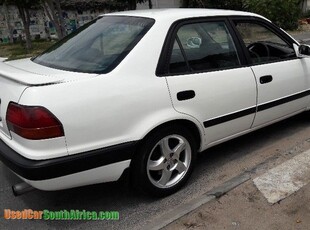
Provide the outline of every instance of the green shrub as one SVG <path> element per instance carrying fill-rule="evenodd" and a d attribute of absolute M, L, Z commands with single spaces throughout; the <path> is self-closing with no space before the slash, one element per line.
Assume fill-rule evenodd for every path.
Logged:
<path fill-rule="evenodd" d="M 198 7 L 215 8 L 237 10 L 241 10 L 253 12 L 260 14 L 266 17 L 282 28 L 290 30 L 298 28 L 298 20 L 302 14 L 301 4 L 303 0 L 182 0 L 182 7 Z"/>
<path fill-rule="evenodd" d="M 224 0 L 226 1 L 220 0 L 207 0 L 209 1 L 204 1 L 208 3 L 207 4 L 208 8 L 228 9 L 233 10 L 245 10 L 246 5 L 244 0 Z"/>
<path fill-rule="evenodd" d="M 268 18 L 276 24 L 284 29 L 292 30 L 298 28 L 298 20 L 301 15 L 301 11 L 300 0 L 245 0 L 247 6 L 247 10 L 260 14 Z"/>

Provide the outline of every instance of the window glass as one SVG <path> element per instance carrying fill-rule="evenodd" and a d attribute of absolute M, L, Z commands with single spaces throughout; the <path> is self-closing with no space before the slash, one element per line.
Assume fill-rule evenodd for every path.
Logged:
<path fill-rule="evenodd" d="M 114 16 L 107 16 L 95 20 L 76 31 L 57 43 L 49 49 L 37 57 L 32 60 L 39 64 L 58 69 L 80 72 L 93 73 L 106 73 L 114 69 L 139 41 L 150 28 L 154 24 L 154 20 L 145 18 Z"/>
<path fill-rule="evenodd" d="M 170 73 L 180 73 L 188 71 L 204 71 L 222 69 L 235 67 L 240 65 L 240 63 L 236 49 L 236 48 L 228 30 L 224 22 L 207 22 L 203 23 L 186 24 L 180 27 L 177 33 L 172 52 L 170 63 Z"/>
<path fill-rule="evenodd" d="M 178 46 L 178 42 L 175 40 L 173 48 L 173 51 L 170 60 L 170 73 L 180 73 L 189 71 L 189 69 L 183 55 L 179 45 Z"/>
<path fill-rule="evenodd" d="M 295 55 L 294 49 L 289 45 L 281 38 L 276 34 L 268 28 L 262 25 L 250 22 L 244 22 L 238 23 L 237 21 L 236 27 L 240 34 L 248 50 L 253 63 L 261 63 L 280 60 L 294 57 Z"/>

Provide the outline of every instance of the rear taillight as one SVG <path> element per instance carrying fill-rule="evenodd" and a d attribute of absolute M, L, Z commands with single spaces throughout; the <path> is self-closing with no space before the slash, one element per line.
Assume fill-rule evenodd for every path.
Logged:
<path fill-rule="evenodd" d="M 8 106 L 6 118 L 7 125 L 9 130 L 15 133 L 24 138 L 34 140 L 39 140 L 43 139 L 54 138 L 64 136 L 63 126 L 59 120 L 49 111 L 46 108 L 38 106 L 25 106 L 21 105 L 11 102 Z"/>

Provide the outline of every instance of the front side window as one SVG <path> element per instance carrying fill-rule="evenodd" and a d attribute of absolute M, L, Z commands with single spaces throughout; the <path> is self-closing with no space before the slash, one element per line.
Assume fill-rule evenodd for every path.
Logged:
<path fill-rule="evenodd" d="M 95 73 L 107 73 L 117 66 L 122 60 L 133 48 L 151 27 L 154 23 L 154 19 L 120 16 L 107 16 L 95 20 L 81 28 L 76 32 L 63 39 L 39 56 L 33 59 L 34 62 L 46 66 L 58 69 L 78 72 Z"/>
<path fill-rule="evenodd" d="M 169 73 L 203 72 L 206 71 L 223 69 L 236 67 L 240 65 L 240 61 L 232 38 L 224 22 L 205 22 L 201 23 L 185 24 L 178 29 L 175 39 L 170 60 Z"/>
<path fill-rule="evenodd" d="M 252 61 L 252 63 L 257 64 L 282 60 L 284 59 L 291 58 L 296 56 L 293 47 L 286 42 L 280 37 L 266 26 L 253 22 L 236 22 L 236 27 L 248 51 Z"/>

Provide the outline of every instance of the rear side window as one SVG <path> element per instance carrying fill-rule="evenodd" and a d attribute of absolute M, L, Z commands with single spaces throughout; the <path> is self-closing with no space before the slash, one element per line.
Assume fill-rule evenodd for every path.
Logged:
<path fill-rule="evenodd" d="M 204 22 L 202 23 L 185 24 L 179 28 L 174 39 L 174 43 L 169 63 L 169 73 L 174 74 L 179 73 L 200 72 L 230 68 L 240 66 L 240 62 L 237 51 L 232 38 L 226 26 L 225 22 Z"/>
<path fill-rule="evenodd" d="M 153 19 L 135 17 L 117 16 L 105 16 L 89 23 L 74 33 L 65 38 L 37 57 L 32 60 L 39 64 L 53 68 L 77 72 L 96 73 L 107 73 L 117 66 L 123 59 L 127 55 L 146 33 L 154 23 Z"/>

